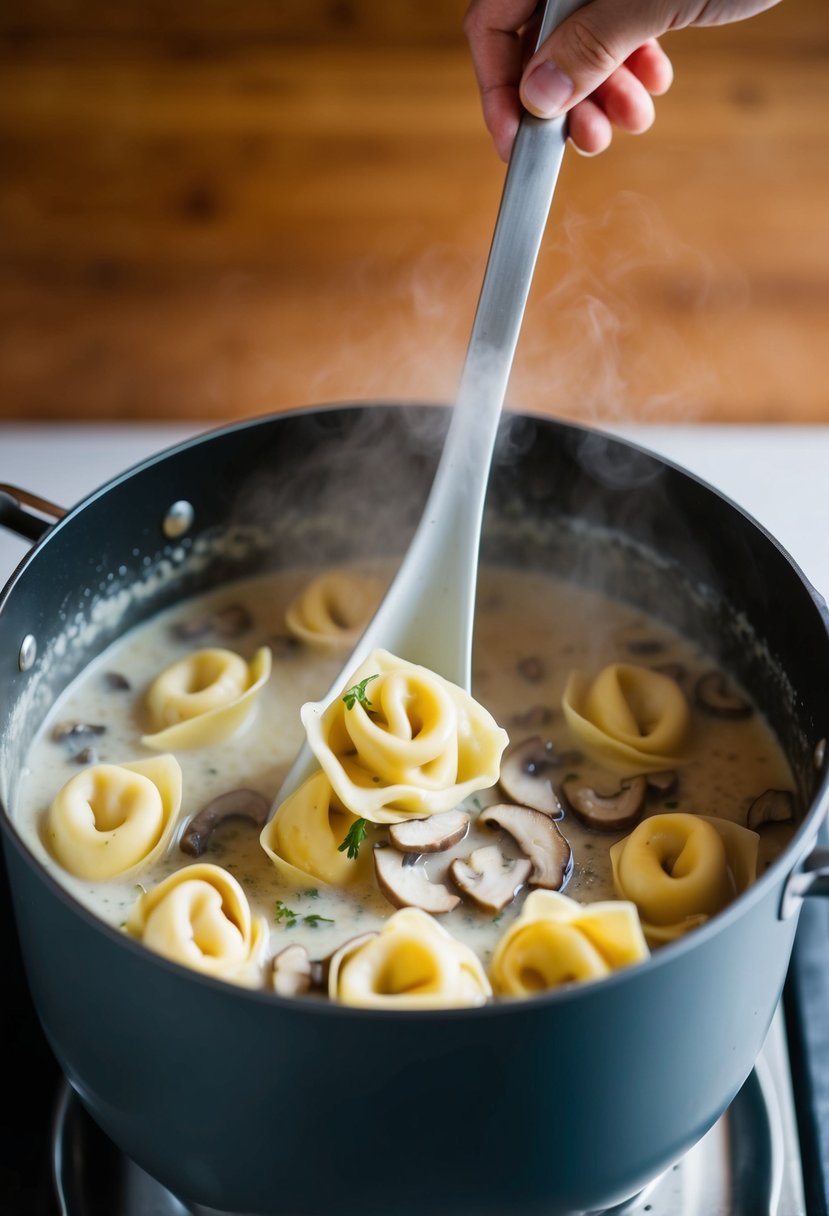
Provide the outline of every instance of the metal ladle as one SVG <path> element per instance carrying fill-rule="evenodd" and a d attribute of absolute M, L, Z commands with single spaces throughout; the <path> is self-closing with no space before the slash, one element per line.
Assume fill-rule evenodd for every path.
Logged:
<path fill-rule="evenodd" d="M 350 676 L 373 649 L 380 648 L 434 671 L 468 691 L 470 687 L 475 595 L 484 503 L 499 422 L 529 290 L 566 143 L 566 119 L 540 119 L 523 112 L 506 173 L 501 202 L 460 383 L 437 471 L 418 527 L 396 575 L 378 609 L 323 701 L 329 702 L 346 688 Z M 300 750 L 275 799 L 273 810 L 319 767 L 306 742 Z M 579 0 L 548 0 L 543 12 L 537 46 L 579 5 Z"/>

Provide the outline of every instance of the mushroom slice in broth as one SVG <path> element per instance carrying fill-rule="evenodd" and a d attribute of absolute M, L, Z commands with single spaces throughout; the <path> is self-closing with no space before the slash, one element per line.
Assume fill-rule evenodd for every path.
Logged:
<path fill-rule="evenodd" d="M 514 840 L 521 853 L 531 861 L 532 867 L 528 880 L 531 885 L 557 891 L 564 887 L 571 874 L 573 863 L 571 847 L 554 822 L 549 816 L 526 807 L 503 804 L 497 804 L 485 809 L 479 816 L 479 823 L 502 829 Z"/>
<path fill-rule="evenodd" d="M 418 854 L 441 852 L 450 848 L 461 841 L 468 831 L 470 816 L 460 808 L 436 814 L 425 819 L 411 820 L 389 826 L 389 840 L 396 849 L 403 853 Z"/>
<path fill-rule="evenodd" d="M 508 749 L 502 762 L 499 783 L 504 793 L 517 804 L 528 807 L 555 818 L 563 817 L 563 808 L 552 786 L 550 774 L 561 767 L 575 763 L 581 758 L 579 753 L 573 751 L 557 753 L 552 742 L 539 736 L 534 736 Z"/>
<path fill-rule="evenodd" d="M 181 851 L 193 856 L 201 856 L 207 849 L 211 834 L 222 824 L 231 818 L 243 818 L 261 828 L 265 824 L 270 807 L 268 800 L 259 792 L 247 788 L 229 791 L 213 799 L 195 815 L 183 832 L 179 844 Z"/>
<path fill-rule="evenodd" d="M 495 913 L 499 912 L 513 900 L 522 886 L 528 881 L 533 868 L 532 862 L 526 858 L 506 858 L 496 844 L 476 849 L 467 860 L 455 859 L 449 867 L 450 876 L 460 891 L 484 910 Z"/>
<path fill-rule="evenodd" d="M 598 831 L 615 832 L 628 829 L 638 822 L 643 813 L 648 786 L 647 776 L 639 775 L 622 781 L 617 791 L 604 795 L 573 777 L 563 783 L 562 790 L 572 811 L 587 826 Z"/>
<path fill-rule="evenodd" d="M 385 896 L 397 908 L 416 907 L 437 916 L 452 911 L 460 901 L 460 897 L 453 894 L 444 886 L 430 880 L 424 866 L 418 864 L 416 855 L 401 853 L 393 848 L 376 847 L 374 851 L 375 869 L 378 885 Z"/>

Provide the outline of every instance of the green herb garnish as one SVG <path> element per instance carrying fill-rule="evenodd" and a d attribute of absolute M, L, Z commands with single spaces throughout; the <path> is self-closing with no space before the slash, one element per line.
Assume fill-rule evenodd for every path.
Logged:
<path fill-rule="evenodd" d="M 303 890 L 302 894 L 306 897 L 312 899 L 319 899 L 319 889 L 314 888 Z"/>
<path fill-rule="evenodd" d="M 288 928 L 294 928 L 300 915 L 285 905 L 283 901 L 277 900 L 275 906 L 275 922 L 282 923 Z"/>
<path fill-rule="evenodd" d="M 353 709 L 355 704 L 359 702 L 364 708 L 371 708 L 371 703 L 366 694 L 366 687 L 369 682 L 379 677 L 379 672 L 367 677 L 363 680 L 359 682 L 346 691 L 342 698 L 348 710 Z"/>
<path fill-rule="evenodd" d="M 328 918 L 315 913 L 304 917 L 305 923 L 315 929 L 321 922 L 334 923 L 333 918 Z"/>
<path fill-rule="evenodd" d="M 338 847 L 338 851 L 346 852 L 349 859 L 356 860 L 358 856 L 360 846 L 367 836 L 366 818 L 358 818 L 352 825 L 342 842 Z"/>

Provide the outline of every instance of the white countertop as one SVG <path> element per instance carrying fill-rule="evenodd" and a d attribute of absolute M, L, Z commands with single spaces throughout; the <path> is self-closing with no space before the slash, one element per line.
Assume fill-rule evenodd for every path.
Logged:
<path fill-rule="evenodd" d="M 829 599 L 829 427 L 681 425 L 613 427 L 614 432 L 678 463 L 725 493 L 772 533 L 794 558 L 813 585 Z M 85 423 L 41 424 L 0 423 L 0 482 L 9 483 L 68 507 L 109 479 L 153 453 L 214 427 L 178 424 L 89 424 Z M 27 550 L 27 542 L 0 529 L 0 586 Z"/>

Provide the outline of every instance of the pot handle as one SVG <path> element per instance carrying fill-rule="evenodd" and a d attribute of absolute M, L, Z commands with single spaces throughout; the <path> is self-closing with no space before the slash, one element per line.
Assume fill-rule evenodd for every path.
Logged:
<path fill-rule="evenodd" d="M 7 484 L 0 483 L 0 525 L 29 540 L 36 541 L 56 522 L 68 513 L 65 509 L 29 492 Z"/>
<path fill-rule="evenodd" d="M 803 899 L 809 896 L 829 896 L 829 847 L 817 847 L 803 859 L 789 875 L 783 890 L 780 911 L 780 918 L 785 919 L 797 911 Z"/>

